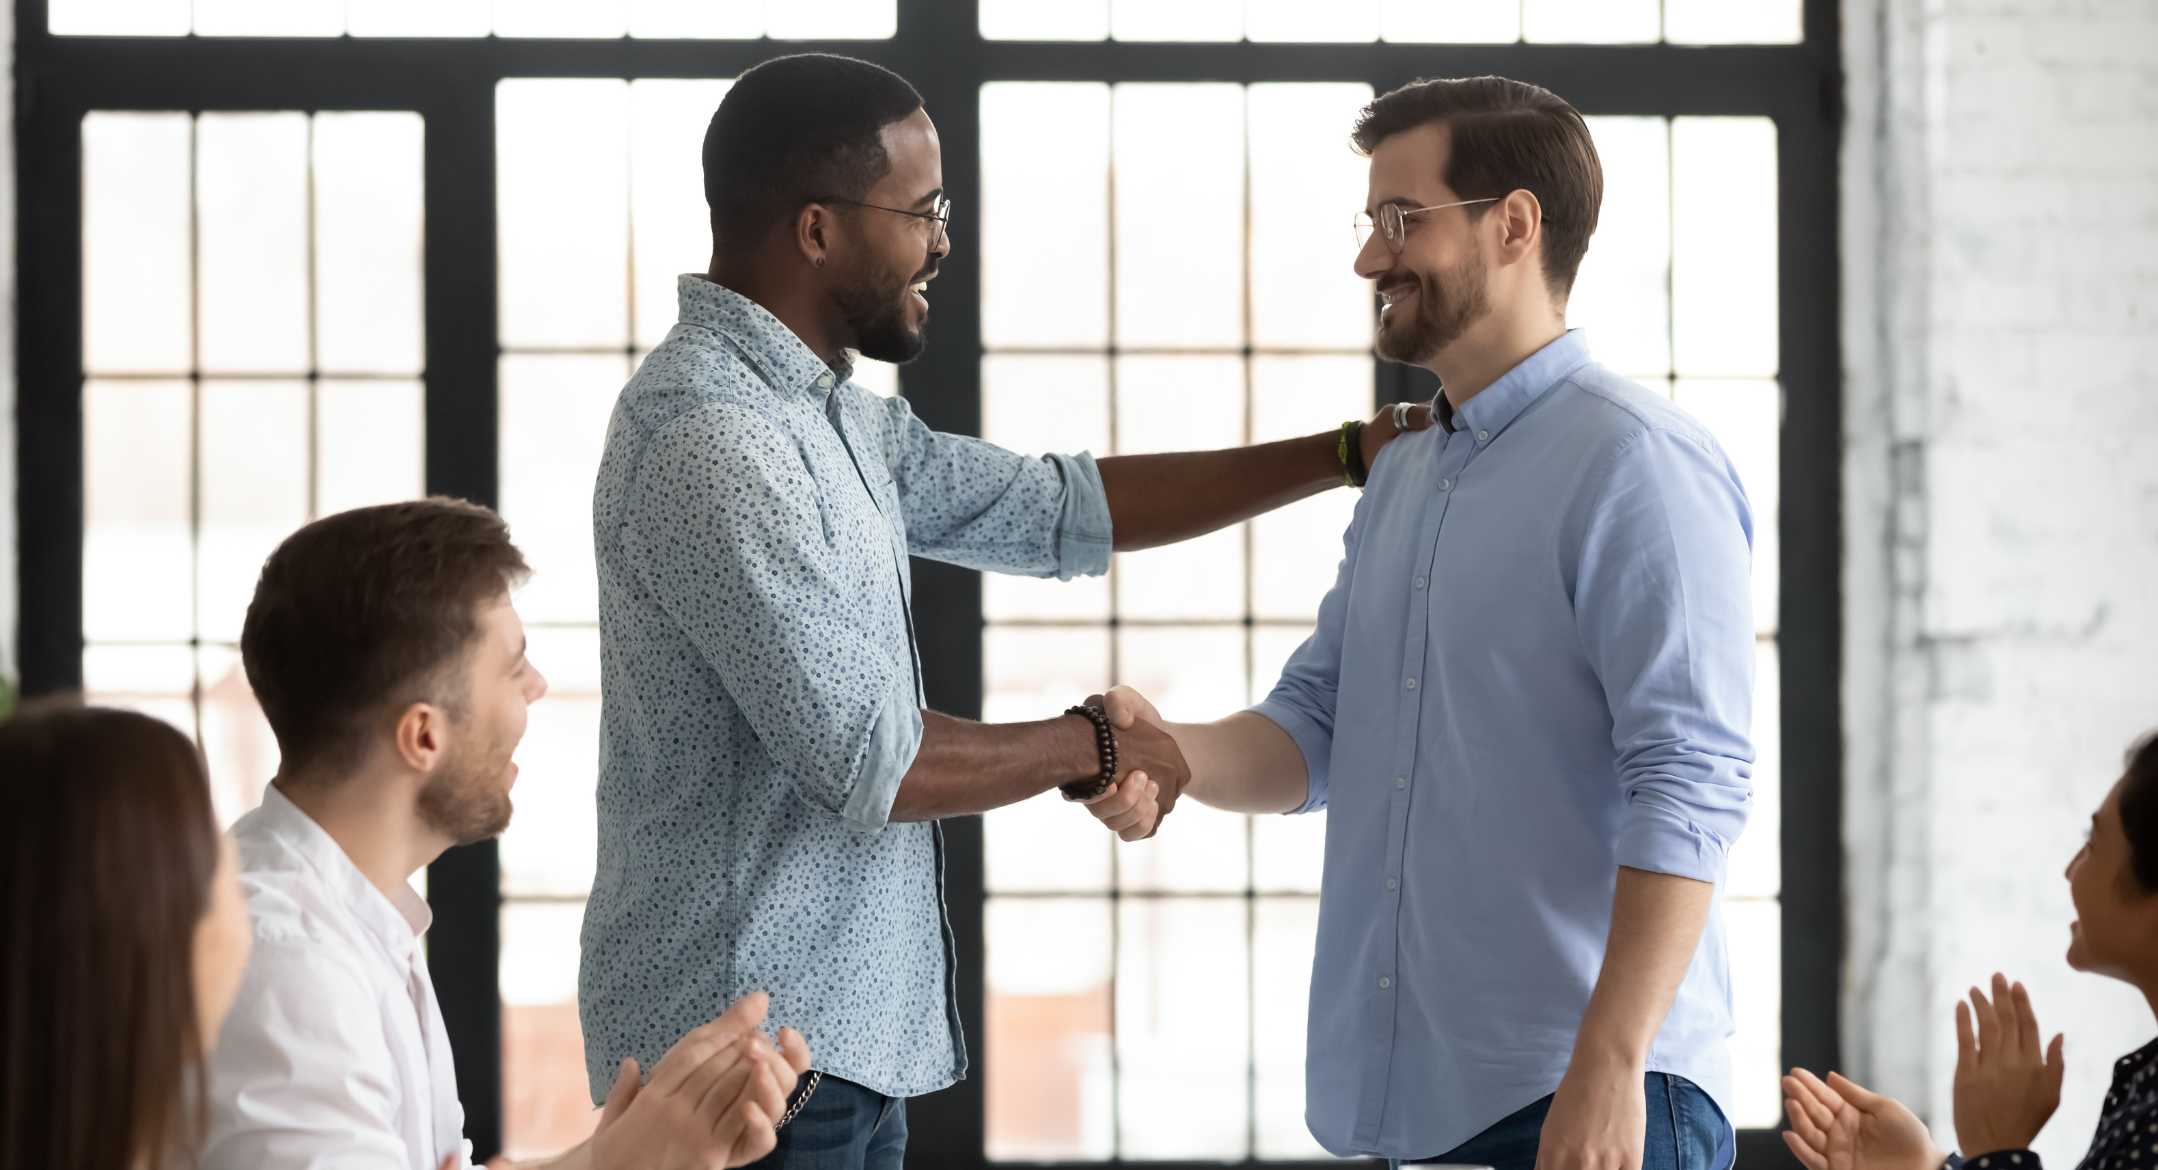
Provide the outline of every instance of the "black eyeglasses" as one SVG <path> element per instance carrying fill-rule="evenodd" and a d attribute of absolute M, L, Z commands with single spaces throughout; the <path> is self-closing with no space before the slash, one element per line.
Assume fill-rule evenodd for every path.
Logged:
<path fill-rule="evenodd" d="M 924 212 L 867 203 L 837 195 L 810 201 L 821 203 L 837 203 L 932 221 L 936 226 L 931 245 L 948 240 L 949 224 L 952 212 L 952 202 L 948 197 L 940 195 L 932 211 Z"/>

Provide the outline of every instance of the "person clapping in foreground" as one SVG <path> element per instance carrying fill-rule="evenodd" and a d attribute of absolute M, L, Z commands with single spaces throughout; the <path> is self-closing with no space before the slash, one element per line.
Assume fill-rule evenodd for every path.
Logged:
<path fill-rule="evenodd" d="M 2028 1148 L 2059 1104 L 2064 1069 L 2062 1036 L 2043 1044 L 2028 992 L 1996 973 L 1990 997 L 1975 987 L 1957 1009 L 1959 1051 L 1954 1083 L 1954 1120 L 1962 1154 L 1943 1152 L 1922 1122 L 1904 1105 L 1831 1072 L 1826 1080 L 1799 1068 L 1782 1081 L 1791 1125 L 1784 1139 L 1808 1170 L 2042 1170 L 2039 1157 Z M 2158 734 L 2131 748 L 2125 771 L 2093 816 L 2087 840 L 2065 870 L 2076 914 L 2066 958 L 2074 969 L 2129 982 L 2158 1010 Z M 2158 1165 L 2158 1039 L 2118 1060 L 2094 1139 L 2078 1170 L 2144 1170 Z"/>

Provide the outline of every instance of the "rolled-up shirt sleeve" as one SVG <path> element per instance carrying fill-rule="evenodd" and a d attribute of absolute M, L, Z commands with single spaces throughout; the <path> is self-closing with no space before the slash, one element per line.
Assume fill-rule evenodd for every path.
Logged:
<path fill-rule="evenodd" d="M 900 495 L 906 517 L 910 551 L 919 556 L 978 570 L 1063 579 L 1106 573 L 1113 545 L 1112 520 L 1098 466 L 1090 453 L 1025 456 L 976 438 L 934 431 L 913 413 L 903 398 L 886 402 L 887 463 Z"/>
<path fill-rule="evenodd" d="M 1324 810 L 1328 801 L 1336 713 L 1348 603 L 1355 572 L 1357 538 L 1363 510 L 1362 500 L 1343 535 L 1343 557 L 1337 569 L 1337 580 L 1322 601 L 1314 631 L 1289 658 L 1272 692 L 1251 710 L 1282 728 L 1296 744 L 1307 768 L 1307 798 L 1291 814 Z"/>
<path fill-rule="evenodd" d="M 1669 430 L 1651 428 L 1616 449 L 1577 520 L 1581 532 L 1573 603 L 1586 656 L 1605 693 L 1625 806 L 1616 843 L 1619 865 L 1714 883 L 1722 878 L 1727 851 L 1747 821 L 1752 795 L 1750 725 L 1754 639 L 1750 576 L 1751 518 L 1743 491 L 1724 457 L 1709 444 Z"/>
<path fill-rule="evenodd" d="M 923 726 L 910 656 L 864 625 L 823 527 L 815 484 L 795 454 L 795 444 L 769 422 L 741 408 L 709 403 L 685 413 L 655 434 L 629 490 L 622 540 L 639 582 L 687 637 L 737 702 L 764 751 L 807 803 L 866 833 L 884 827 L 903 776 L 919 751 Z M 664 531 L 659 517 L 681 518 Z"/>

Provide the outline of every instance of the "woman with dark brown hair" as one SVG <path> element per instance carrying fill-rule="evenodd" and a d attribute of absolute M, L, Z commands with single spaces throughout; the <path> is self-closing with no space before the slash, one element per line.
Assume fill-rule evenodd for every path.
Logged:
<path fill-rule="evenodd" d="M 0 1021 L 0 1170 L 174 1170 L 195 1165 L 206 1118 L 200 1091 L 206 1054 L 233 1000 L 249 953 L 249 931 L 231 844 L 215 823 L 205 767 L 193 744 L 173 727 L 138 713 L 90 707 L 43 705 L 0 725 L 0 904 L 4 908 Z"/>

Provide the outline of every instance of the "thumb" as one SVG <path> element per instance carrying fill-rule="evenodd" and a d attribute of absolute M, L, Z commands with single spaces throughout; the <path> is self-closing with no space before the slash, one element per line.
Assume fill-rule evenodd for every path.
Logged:
<path fill-rule="evenodd" d="M 2063 1083 L 2064 1075 L 2064 1035 L 2057 1033 L 2050 1043 L 2045 1060 L 2045 1070 L 2053 1091 L 2057 1095 Z"/>
<path fill-rule="evenodd" d="M 617 1120 L 628 1107 L 637 1094 L 641 1086 L 638 1063 L 633 1057 L 625 1057 L 619 1066 L 616 1078 L 605 1100 L 599 1124 L 602 1128 Z"/>
<path fill-rule="evenodd" d="M 1836 1072 L 1830 1072 L 1827 1079 L 1828 1087 L 1865 1113 L 1873 1113 L 1878 1111 L 1885 1099 Z"/>

